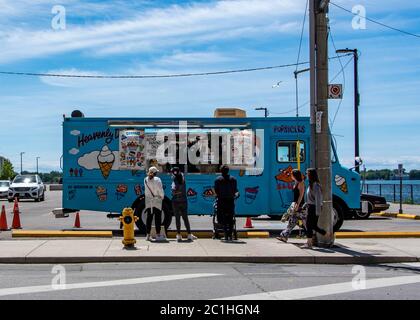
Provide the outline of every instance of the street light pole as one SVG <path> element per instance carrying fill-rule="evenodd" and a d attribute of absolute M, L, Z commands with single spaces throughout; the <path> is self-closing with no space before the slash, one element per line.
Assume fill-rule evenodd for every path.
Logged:
<path fill-rule="evenodd" d="M 360 169 L 359 156 L 360 156 L 359 151 L 359 110 L 360 98 L 358 86 L 358 49 L 351 49 L 345 48 L 347 49 L 340 49 L 335 51 L 338 53 L 353 53 L 354 63 L 354 118 L 355 124 L 354 128 L 355 132 L 354 131 L 355 141 L 355 168 L 356 172 L 360 173 Z"/>
<path fill-rule="evenodd" d="M 38 161 L 40 158 L 41 157 L 36 157 L 36 173 L 39 174 L 38 165 Z"/>
<path fill-rule="evenodd" d="M 21 168 L 20 173 L 22 176 L 23 168 L 23 154 L 26 152 L 21 152 L 20 155 L 20 160 L 21 164 L 20 162 Z"/>
<path fill-rule="evenodd" d="M 255 108 L 255 110 L 264 110 L 264 117 L 267 118 L 268 116 L 268 108 L 264 107 L 258 107 L 260 108 Z"/>

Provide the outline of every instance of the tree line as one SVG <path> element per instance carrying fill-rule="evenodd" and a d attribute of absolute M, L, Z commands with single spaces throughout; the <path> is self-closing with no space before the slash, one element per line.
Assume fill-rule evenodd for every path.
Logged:
<path fill-rule="evenodd" d="M 4 159 L 3 166 L 4 167 L 0 168 L 0 180 L 13 180 L 18 174 L 19 173 L 15 172 L 12 164 L 8 159 Z M 39 175 L 43 182 L 50 183 L 59 183 L 62 177 L 62 173 L 58 171 L 52 171 L 48 173 L 39 173 Z M 26 175 L 35 174 L 37 173 L 35 172 L 23 171 L 22 174 Z"/>
<path fill-rule="evenodd" d="M 398 170 L 396 169 L 391 170 L 389 169 L 382 169 L 378 170 L 368 170 L 365 172 L 363 171 L 360 173 L 362 178 L 364 178 L 367 180 L 388 180 L 399 179 Z M 420 170 L 413 169 L 408 172 L 404 169 L 403 170 L 404 176 L 407 180 L 407 178 L 411 180 L 420 180 Z"/>

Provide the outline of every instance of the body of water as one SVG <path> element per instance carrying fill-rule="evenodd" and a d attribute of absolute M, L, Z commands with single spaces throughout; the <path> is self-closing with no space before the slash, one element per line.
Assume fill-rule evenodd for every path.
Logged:
<path fill-rule="evenodd" d="M 380 195 L 386 198 L 390 202 L 400 202 L 400 180 L 366 180 L 364 185 L 362 184 L 363 188 L 363 192 L 371 194 Z M 402 197 L 403 201 L 408 201 L 412 200 L 416 204 L 420 204 L 420 180 L 403 180 L 402 193 Z"/>

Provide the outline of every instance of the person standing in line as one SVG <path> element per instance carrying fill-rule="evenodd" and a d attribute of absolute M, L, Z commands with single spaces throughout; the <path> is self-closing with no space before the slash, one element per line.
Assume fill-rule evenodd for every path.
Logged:
<path fill-rule="evenodd" d="M 237 187 L 237 181 L 234 177 L 229 174 L 229 168 L 227 165 L 223 165 L 221 168 L 222 175 L 218 177 L 215 181 L 215 186 L 214 186 L 217 199 L 217 219 L 224 227 L 225 240 L 232 240 L 233 225 L 233 221 L 235 212 L 235 200 L 239 195 Z"/>
<path fill-rule="evenodd" d="M 316 169 L 311 168 L 307 170 L 307 174 L 309 182 L 309 185 L 306 193 L 308 210 L 307 217 L 306 227 L 307 231 L 307 244 L 303 247 L 308 248 L 312 248 L 313 242 L 314 231 L 326 236 L 327 232 L 326 231 L 318 227 L 318 219 L 321 213 L 322 205 L 323 201 L 322 196 L 322 190 Z"/>
<path fill-rule="evenodd" d="M 291 211 L 286 229 L 282 231 L 280 235 L 277 239 L 282 241 L 287 242 L 291 232 L 297 224 L 300 218 L 305 224 L 306 217 L 304 212 L 302 208 L 304 202 L 305 184 L 301 171 L 294 169 L 291 176 L 295 183 L 293 187 L 293 201 L 289 210 Z"/>
<path fill-rule="evenodd" d="M 156 236 L 156 241 L 162 241 L 166 240 L 165 235 L 161 235 L 161 226 L 162 222 L 161 220 L 162 204 L 164 197 L 164 192 L 161 180 L 156 174 L 160 171 L 155 167 L 153 166 L 149 168 L 147 178 L 146 176 L 144 180 L 145 188 L 145 205 L 147 214 L 146 223 L 146 242 L 151 240 L 150 234 L 152 225 L 153 217 L 155 218 Z"/>
<path fill-rule="evenodd" d="M 178 242 L 182 242 L 182 236 L 180 231 L 181 225 L 181 216 L 188 234 L 187 239 L 190 241 L 197 239 L 194 235 L 192 235 L 187 211 L 188 207 L 188 202 L 187 198 L 185 177 L 178 167 L 174 167 L 171 171 L 172 171 L 172 183 L 171 187 L 172 193 L 172 206 L 176 221 L 176 225 L 177 233 L 176 238 Z"/>

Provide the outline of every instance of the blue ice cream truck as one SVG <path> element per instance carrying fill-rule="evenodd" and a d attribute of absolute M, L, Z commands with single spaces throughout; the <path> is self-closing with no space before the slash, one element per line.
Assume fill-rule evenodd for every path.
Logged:
<path fill-rule="evenodd" d="M 310 125 L 308 117 L 247 117 L 245 111 L 233 108 L 216 109 L 214 117 L 202 118 L 87 118 L 80 112 L 73 112 L 71 117 L 64 117 L 63 128 L 63 212 L 86 210 L 106 212 L 110 216 L 117 215 L 126 207 L 132 207 L 140 218 L 136 226 L 143 232 L 145 227 L 144 177 L 149 166 L 153 165 L 158 167 L 165 192 L 163 204 L 163 224 L 168 227 L 172 220 L 171 199 L 171 168 L 178 165 L 184 173 L 187 183 L 188 211 L 190 215 L 213 215 L 215 198 L 214 181 L 220 173 L 220 167 L 227 158 L 221 153 L 237 152 L 237 146 L 230 144 L 232 137 L 250 135 L 249 144 L 242 143 L 244 153 L 252 154 L 254 158 L 245 165 L 239 161 L 230 165 L 230 173 L 237 178 L 240 198 L 236 200 L 236 215 L 244 217 L 266 215 L 276 218 L 284 214 L 292 201 L 292 186 L 291 171 L 298 167 L 304 173 L 310 162 Z M 345 215 L 360 209 L 360 179 L 359 174 L 342 166 L 332 145 L 332 184 L 335 231 L 341 227 Z M 175 139 L 176 157 L 165 157 L 167 150 L 162 152 L 162 145 L 168 141 L 168 136 Z M 181 157 L 180 145 L 183 138 L 188 151 Z M 202 152 L 206 148 L 206 161 L 193 159 Z M 193 149 L 196 141 L 200 141 L 200 148 Z"/>

